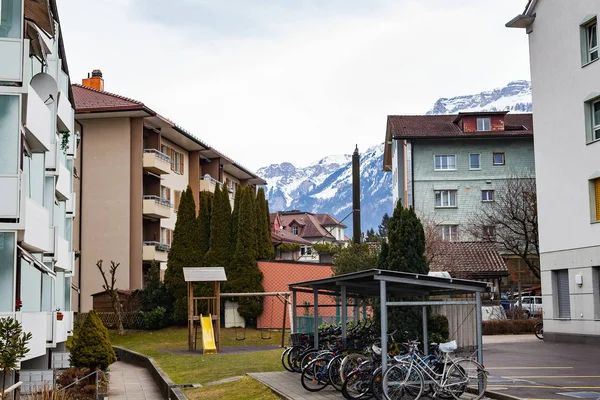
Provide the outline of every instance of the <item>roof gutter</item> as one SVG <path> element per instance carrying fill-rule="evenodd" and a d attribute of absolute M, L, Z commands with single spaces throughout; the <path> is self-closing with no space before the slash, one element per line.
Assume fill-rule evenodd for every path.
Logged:
<path fill-rule="evenodd" d="M 520 14 L 515 17 L 504 25 L 509 28 L 520 28 L 529 29 L 531 25 L 534 21 L 536 17 L 535 13 L 531 15 L 525 14 Z"/>

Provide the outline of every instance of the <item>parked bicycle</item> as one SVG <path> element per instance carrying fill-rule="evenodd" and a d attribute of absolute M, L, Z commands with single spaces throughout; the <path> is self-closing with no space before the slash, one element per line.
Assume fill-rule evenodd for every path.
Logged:
<path fill-rule="evenodd" d="M 543 322 L 539 322 L 535 324 L 534 329 L 534 333 L 537 338 L 541 340 L 543 340 Z"/>

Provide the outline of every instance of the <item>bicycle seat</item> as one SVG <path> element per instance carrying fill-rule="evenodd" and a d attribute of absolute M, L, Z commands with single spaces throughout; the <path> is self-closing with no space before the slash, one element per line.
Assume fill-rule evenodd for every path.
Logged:
<path fill-rule="evenodd" d="M 457 344 L 456 340 L 454 340 L 446 343 L 442 343 L 438 345 L 438 349 L 443 352 L 445 353 L 449 353 L 456 350 L 457 348 Z"/>

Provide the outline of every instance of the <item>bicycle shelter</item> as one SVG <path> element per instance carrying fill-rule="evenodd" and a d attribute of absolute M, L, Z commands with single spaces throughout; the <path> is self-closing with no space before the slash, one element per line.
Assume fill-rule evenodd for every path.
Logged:
<path fill-rule="evenodd" d="M 294 322 L 292 329 L 296 326 L 297 293 L 312 293 L 314 297 L 314 321 L 313 328 L 315 348 L 318 348 L 318 301 L 319 295 L 340 296 L 342 314 L 341 318 L 342 338 L 345 343 L 347 332 L 346 326 L 347 318 L 347 298 L 372 299 L 379 298 L 381 307 L 381 342 L 382 360 L 387 359 L 387 336 L 388 318 L 387 307 L 416 306 L 421 306 L 423 311 L 423 342 L 425 353 L 428 348 L 427 306 L 440 305 L 474 305 L 476 312 L 476 326 L 477 358 L 479 363 L 483 363 L 481 294 L 489 291 L 487 283 L 475 281 L 431 276 L 420 274 L 374 269 L 352 273 L 321 279 L 290 284 L 289 288 L 292 293 L 292 318 Z M 474 295 L 476 299 L 444 300 L 425 300 L 431 296 L 441 296 L 462 295 L 466 294 Z M 410 298 L 419 298 L 424 299 L 419 301 L 387 301 L 390 297 L 395 299 Z M 386 363 L 382 363 L 382 369 L 386 370 Z"/>

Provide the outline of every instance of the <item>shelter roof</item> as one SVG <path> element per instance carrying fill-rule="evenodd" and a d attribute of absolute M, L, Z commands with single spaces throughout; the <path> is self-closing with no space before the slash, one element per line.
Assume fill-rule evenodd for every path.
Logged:
<path fill-rule="evenodd" d="M 475 279 L 489 277 L 508 276 L 508 269 L 495 244 L 491 242 L 483 242 L 442 242 L 437 245 L 436 254 L 433 258 L 430 264 L 431 271 L 448 271 L 454 278 Z"/>
<path fill-rule="evenodd" d="M 222 281 L 227 281 L 227 279 L 224 268 L 220 267 L 195 267 L 191 268 L 183 268 L 184 280 L 187 282 L 199 282 Z"/>
<path fill-rule="evenodd" d="M 388 297 L 401 298 L 423 296 L 462 294 L 488 291 L 488 284 L 484 282 L 450 278 L 444 278 L 412 273 L 375 269 L 335 276 L 328 278 L 289 284 L 290 291 L 312 291 L 316 289 L 322 294 L 340 294 L 342 286 L 346 286 L 346 292 L 348 297 L 367 297 L 371 298 L 380 296 L 380 286 L 382 281 L 386 283 L 386 292 Z"/>

